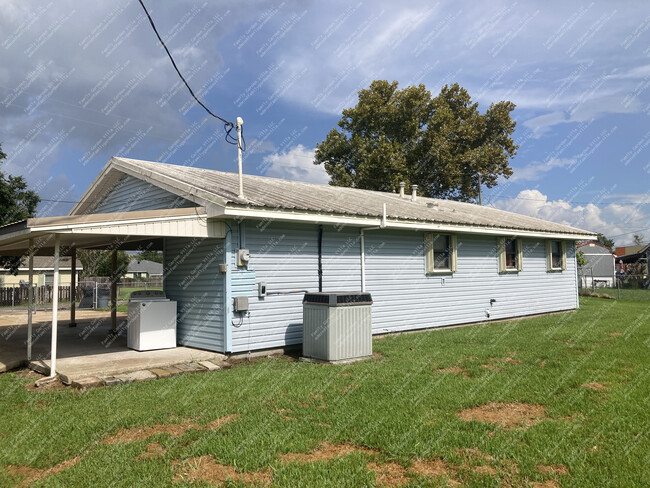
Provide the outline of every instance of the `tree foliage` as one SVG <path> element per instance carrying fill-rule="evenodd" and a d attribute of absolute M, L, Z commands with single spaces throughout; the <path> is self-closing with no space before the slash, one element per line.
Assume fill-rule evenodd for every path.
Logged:
<path fill-rule="evenodd" d="M 511 137 L 516 124 L 509 116 L 515 105 L 507 100 L 491 104 L 484 114 L 479 113 L 478 104 L 472 101 L 468 92 L 457 84 L 444 86 L 435 98 L 422 84 L 398 90 L 398 82 L 373 81 L 369 88 L 360 91 L 357 106 L 345 110 L 337 128 L 332 129 L 317 147 L 314 164 L 323 164 L 331 178 L 330 185 L 387 191 L 394 191 L 401 181 L 419 186 L 419 192 L 426 196 L 469 201 L 478 197 L 478 176 L 488 188 L 495 187 L 500 176 L 507 178 L 513 174 L 508 162 L 518 149 Z"/>
<path fill-rule="evenodd" d="M 0 226 L 5 225 L 22 220 L 33 217 L 41 198 L 33 191 L 28 189 L 25 181 L 23 177 L 19 176 L 6 175 L 0 171 Z M 0 267 L 8 269 L 16 275 L 22 261 L 22 257 L 14 257 L 0 256 Z M 7 155 L 3 151 L 0 143 L 0 164 L 6 159 Z"/>
<path fill-rule="evenodd" d="M 614 240 L 607 237 L 603 234 L 598 232 L 597 237 L 597 242 L 604 245 L 608 247 L 613 251 L 615 246 L 615 242 Z"/>
<path fill-rule="evenodd" d="M 163 256 L 162 252 L 157 251 L 153 250 L 144 250 L 139 252 L 135 257 L 139 260 L 146 260 L 155 262 L 163 264 Z"/>
<path fill-rule="evenodd" d="M 94 250 L 78 249 L 77 255 L 83 267 L 83 277 L 96 276 L 112 277 L 112 251 L 108 250 Z M 127 253 L 121 250 L 117 252 L 117 278 L 120 278 L 126 274 L 131 258 Z"/>
<path fill-rule="evenodd" d="M 588 262 L 584 256 L 584 252 L 581 250 L 576 253 L 576 258 L 577 264 L 579 267 L 583 267 L 587 265 L 589 263 Z"/>

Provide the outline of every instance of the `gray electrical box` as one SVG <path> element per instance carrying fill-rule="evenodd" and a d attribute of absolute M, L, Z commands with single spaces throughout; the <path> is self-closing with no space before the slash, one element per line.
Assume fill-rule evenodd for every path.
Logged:
<path fill-rule="evenodd" d="M 235 312 L 244 312 L 249 310 L 249 308 L 248 297 L 244 296 L 239 296 L 241 297 L 235 297 L 234 300 L 234 305 L 233 307 Z"/>
<path fill-rule="evenodd" d="M 265 282 L 259 282 L 258 285 L 258 297 L 265 297 L 267 294 L 267 287 Z"/>

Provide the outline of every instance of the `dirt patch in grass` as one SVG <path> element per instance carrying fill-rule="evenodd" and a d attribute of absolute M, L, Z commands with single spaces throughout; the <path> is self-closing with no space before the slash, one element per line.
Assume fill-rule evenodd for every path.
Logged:
<path fill-rule="evenodd" d="M 30 382 L 25 385 L 25 388 L 29 391 L 47 391 L 64 389 L 68 389 L 69 387 L 63 384 L 59 378 L 56 378 L 51 381 L 45 382 L 36 387 L 36 382 Z M 45 380 L 45 377 L 37 373 L 37 380 Z"/>
<path fill-rule="evenodd" d="M 276 414 L 280 415 L 283 420 L 292 421 L 297 419 L 288 415 L 293 413 L 291 410 L 282 408 L 283 409 L 276 410 Z"/>
<path fill-rule="evenodd" d="M 610 336 L 617 337 L 621 336 L 624 334 L 621 332 L 615 331 L 617 332 L 614 332 L 610 333 Z"/>
<path fill-rule="evenodd" d="M 214 420 L 204 425 L 200 425 L 190 421 L 172 424 L 158 424 L 150 426 L 138 427 L 127 429 L 121 429 L 117 432 L 102 439 L 100 443 L 109 445 L 121 443 L 130 443 L 144 440 L 152 436 L 160 434 L 166 434 L 176 438 L 180 437 L 186 433 L 189 429 L 198 430 L 218 430 L 226 423 L 234 421 L 239 416 L 235 415 L 229 415 Z"/>
<path fill-rule="evenodd" d="M 494 423 L 506 429 L 528 428 L 537 423 L 546 417 L 544 406 L 535 404 L 517 403 L 492 403 L 482 405 L 464 410 L 458 413 L 458 416 L 465 421 L 477 421 L 487 423 Z"/>
<path fill-rule="evenodd" d="M 592 382 L 587 384 L 581 385 L 585 388 L 598 391 L 608 391 L 610 388 L 598 382 Z"/>
<path fill-rule="evenodd" d="M 177 461 L 173 463 L 176 474 L 174 480 L 178 482 L 205 482 L 218 485 L 222 484 L 228 481 L 241 482 L 245 484 L 251 484 L 267 486 L 271 483 L 271 474 L 266 470 L 251 472 L 242 472 L 238 471 L 232 466 L 220 464 L 211 455 L 206 455 L 185 460 Z"/>
<path fill-rule="evenodd" d="M 451 475 L 452 471 L 447 463 L 441 459 L 437 459 L 433 460 L 417 460 L 410 466 L 410 470 L 420 475 L 433 478 L 441 476 L 449 477 Z"/>
<path fill-rule="evenodd" d="M 406 474 L 406 469 L 401 465 L 395 462 L 380 463 L 370 462 L 367 465 L 367 469 L 375 474 L 376 482 L 377 486 L 393 487 L 405 485 L 410 481 Z"/>
<path fill-rule="evenodd" d="M 568 475 L 570 472 L 568 467 L 564 465 L 560 464 L 554 465 L 538 465 L 537 470 L 541 473 L 547 475 Z"/>
<path fill-rule="evenodd" d="M 485 465 L 481 465 L 483 466 L 476 466 L 471 469 L 476 473 L 476 474 L 490 476 L 496 476 L 497 474 L 497 470 L 491 466 Z"/>
<path fill-rule="evenodd" d="M 546 365 L 546 361 L 544 360 L 538 363 L 539 368 L 540 367 L 544 367 Z"/>
<path fill-rule="evenodd" d="M 81 457 L 76 457 L 64 461 L 48 469 L 40 469 L 27 466 L 16 466 L 10 465 L 6 467 L 10 475 L 16 476 L 22 478 L 19 486 L 23 487 L 30 486 L 34 483 L 45 478 L 59 473 L 77 464 L 81 459 Z"/>
<path fill-rule="evenodd" d="M 522 362 L 509 356 L 508 357 L 496 358 L 488 358 L 488 364 L 482 364 L 481 367 L 485 369 L 493 370 L 498 371 L 503 371 L 502 366 L 505 364 L 518 365 Z"/>
<path fill-rule="evenodd" d="M 540 482 L 532 482 L 531 486 L 534 488 L 561 488 L 561 486 L 557 481 L 553 480 L 546 480 L 548 481 Z"/>
<path fill-rule="evenodd" d="M 135 458 L 140 460 L 145 459 L 149 459 L 157 457 L 164 455 L 167 451 L 161 444 L 153 442 L 155 443 L 149 443 L 146 447 L 146 451 Z"/>
<path fill-rule="evenodd" d="M 363 447 L 356 446 L 349 444 L 331 444 L 324 441 L 319 447 L 308 453 L 291 453 L 280 455 L 279 459 L 284 462 L 293 462 L 308 463 L 320 461 L 329 461 L 335 458 L 344 456 L 352 453 L 359 452 L 369 455 L 378 455 L 379 451 Z"/>
<path fill-rule="evenodd" d="M 435 370 L 436 373 L 442 373 L 444 374 L 449 373 L 453 374 L 457 373 L 461 374 L 465 377 L 469 378 L 469 376 L 468 372 L 464 368 L 457 366 L 451 366 L 449 367 Z"/>

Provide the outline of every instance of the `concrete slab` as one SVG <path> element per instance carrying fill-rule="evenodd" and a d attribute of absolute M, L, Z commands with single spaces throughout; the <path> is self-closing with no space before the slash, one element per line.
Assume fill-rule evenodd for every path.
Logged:
<path fill-rule="evenodd" d="M 203 367 L 196 363 L 190 362 L 192 363 L 183 363 L 177 364 L 174 366 L 183 372 L 188 373 L 206 371 L 206 368 Z"/>
<path fill-rule="evenodd" d="M 109 376 L 107 377 L 102 377 L 103 383 L 104 381 L 105 386 L 112 386 L 120 384 L 122 384 L 122 382 L 120 379 L 113 376 Z"/>
<path fill-rule="evenodd" d="M 163 378 L 172 376 L 172 373 L 165 368 L 154 368 L 150 370 L 157 378 Z"/>
<path fill-rule="evenodd" d="M 221 370 L 220 366 L 217 365 L 210 361 L 199 361 L 198 364 L 202 366 L 208 370 L 208 371 L 212 371 Z"/>
<path fill-rule="evenodd" d="M 57 372 L 68 385 L 73 381 L 89 376 L 104 377 L 114 377 L 127 372 L 160 368 L 177 367 L 169 371 L 174 374 L 190 371 L 206 370 L 201 366 L 179 367 L 175 365 L 203 361 L 224 362 L 227 358 L 223 354 L 185 347 L 141 352 L 126 348 L 126 334 L 115 337 L 110 334 L 110 312 L 77 311 L 77 328 L 68 327 L 69 320 L 64 320 L 65 312 L 61 313 L 58 330 L 58 347 Z M 25 314 L 0 314 L 0 372 L 26 364 L 26 348 L 27 330 Z M 51 313 L 37 312 L 33 328 L 33 359 L 28 366 L 43 374 L 49 375 L 51 330 Z M 118 326 L 126 320 L 126 314 L 118 313 Z"/>
<path fill-rule="evenodd" d="M 155 374 L 148 370 L 141 370 L 117 375 L 116 376 L 117 379 L 124 383 L 129 383 L 137 381 L 142 381 L 156 378 Z"/>
<path fill-rule="evenodd" d="M 101 387 L 99 386 L 104 386 L 104 381 L 100 378 L 92 376 L 81 378 L 72 381 L 71 386 L 78 389 L 83 390 L 90 388 Z"/>

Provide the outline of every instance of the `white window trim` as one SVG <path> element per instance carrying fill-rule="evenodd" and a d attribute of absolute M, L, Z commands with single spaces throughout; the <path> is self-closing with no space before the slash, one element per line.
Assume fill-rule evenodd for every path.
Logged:
<path fill-rule="evenodd" d="M 566 242 L 559 240 L 546 240 L 546 254 L 547 272 L 560 272 L 566 269 L 567 258 L 566 257 Z M 561 242 L 562 263 L 561 267 L 553 267 L 552 262 L 552 242 L 557 241 Z"/>
<path fill-rule="evenodd" d="M 429 232 L 424 234 L 425 248 L 425 271 L 427 275 L 450 274 L 457 272 L 457 240 L 456 235 L 445 233 L 431 233 Z M 450 253 L 450 268 L 444 269 L 434 269 L 434 261 L 433 240 L 436 235 L 449 237 Z"/>
<path fill-rule="evenodd" d="M 517 273 L 523 270 L 523 259 L 522 242 L 521 238 L 511 237 L 499 237 L 497 240 L 498 257 L 499 273 Z M 506 268 L 506 260 L 505 243 L 506 239 L 513 240 L 515 241 L 517 256 L 517 268 Z"/>

